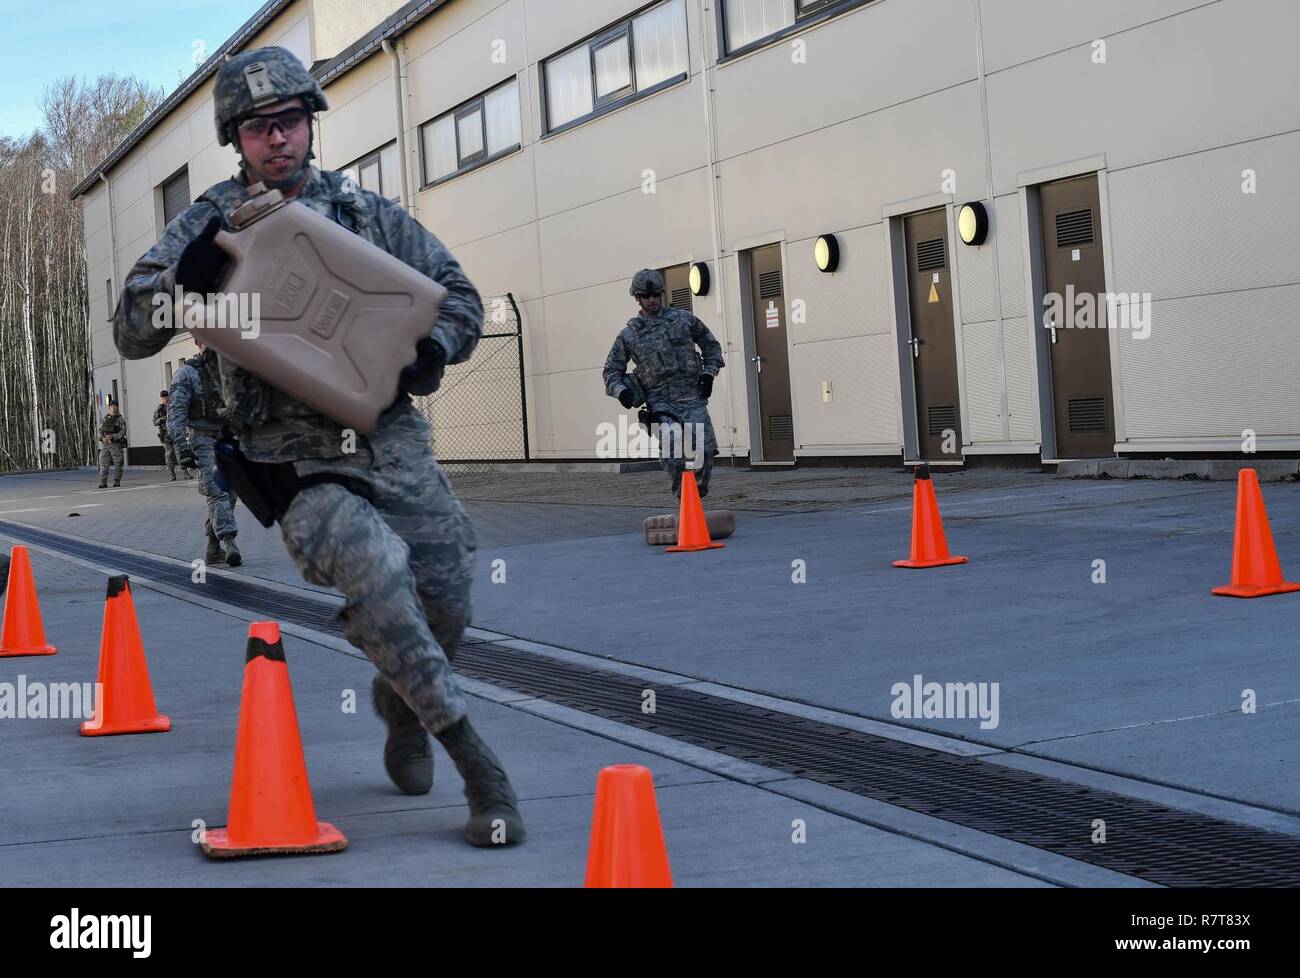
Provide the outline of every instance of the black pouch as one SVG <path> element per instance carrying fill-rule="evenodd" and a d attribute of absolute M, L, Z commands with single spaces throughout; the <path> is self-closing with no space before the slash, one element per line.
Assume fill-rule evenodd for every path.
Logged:
<path fill-rule="evenodd" d="M 245 504 L 254 517 L 265 527 L 272 527 L 283 511 L 277 512 L 276 490 L 266 477 L 265 468 L 287 469 L 290 477 L 297 480 L 291 462 L 278 465 L 265 465 L 251 462 L 240 450 L 234 441 L 224 438 L 216 443 L 214 452 L 217 468 L 226 483 Z"/>
<path fill-rule="evenodd" d="M 262 525 L 269 528 L 282 519 L 299 492 L 311 486 L 328 483 L 341 485 L 354 494 L 374 503 L 373 493 L 365 481 L 334 473 L 314 473 L 300 477 L 293 463 L 260 463 L 249 460 L 230 438 L 222 438 L 215 446 L 216 464 L 222 475 Z"/>

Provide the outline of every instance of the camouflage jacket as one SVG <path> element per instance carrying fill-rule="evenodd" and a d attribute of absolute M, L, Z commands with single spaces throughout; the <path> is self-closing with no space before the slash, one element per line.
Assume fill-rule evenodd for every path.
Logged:
<path fill-rule="evenodd" d="M 607 394 L 615 398 L 625 387 L 633 390 L 634 404 L 646 403 L 652 407 L 688 404 L 702 400 L 699 390 L 700 373 L 716 376 L 725 365 L 720 345 L 706 325 L 691 313 L 672 307 L 665 307 L 657 317 L 638 316 L 631 319 L 615 340 L 605 363 L 603 374 Z M 630 379 L 626 372 L 629 359 L 636 364 Z M 703 355 L 703 363 L 694 348 L 698 345 Z"/>
<path fill-rule="evenodd" d="M 100 425 L 100 444 L 104 445 L 104 436 L 108 436 L 109 444 L 124 446 L 127 442 L 127 427 L 124 417 L 120 414 L 116 416 L 106 414 Z"/>
<path fill-rule="evenodd" d="M 169 390 L 167 425 L 168 433 L 178 451 L 188 450 L 190 446 L 189 431 L 214 436 L 220 433 L 226 413 L 221 395 L 216 352 L 207 351 L 189 359 L 174 375 Z"/>
<path fill-rule="evenodd" d="M 153 424 L 157 430 L 160 442 L 165 442 L 171 439 L 167 430 L 168 419 L 167 414 L 167 406 L 160 403 L 155 408 L 153 416 Z"/>
<path fill-rule="evenodd" d="M 395 202 L 358 187 L 343 174 L 311 167 L 307 181 L 296 199 L 354 232 L 444 286 L 449 291 L 435 323 L 430 323 L 430 335 L 445 349 L 448 365 L 469 359 L 482 333 L 484 314 L 479 294 L 445 246 Z M 222 393 L 228 412 L 227 421 L 248 457 L 263 462 L 339 458 L 344 454 L 343 427 L 223 358 L 218 356 Z M 242 177 L 216 184 L 168 225 L 160 241 L 138 261 L 128 276 L 114 318 L 114 338 L 118 351 L 129 360 L 154 356 L 172 338 L 172 330 L 153 325 L 154 295 L 174 293 L 176 265 L 186 245 L 199 235 L 213 216 L 219 214 L 228 228 L 231 214 L 250 197 Z M 365 437 L 356 436 L 356 451 L 370 452 Z M 418 378 L 423 388 L 432 389 L 438 378 Z"/>

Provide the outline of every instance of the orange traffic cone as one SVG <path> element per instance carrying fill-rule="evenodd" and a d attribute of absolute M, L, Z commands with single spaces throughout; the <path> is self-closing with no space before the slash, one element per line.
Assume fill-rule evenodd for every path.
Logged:
<path fill-rule="evenodd" d="M 272 622 L 255 622 L 250 625 L 227 828 L 206 830 L 199 846 L 206 855 L 217 858 L 275 854 L 305 854 L 341 851 L 349 842 L 331 823 L 317 822 L 278 624 Z"/>
<path fill-rule="evenodd" d="M 171 730 L 171 719 L 158 713 L 153 695 L 144 651 L 127 576 L 110 577 L 108 582 L 98 672 L 98 695 L 94 718 L 81 724 L 80 732 L 87 736 L 159 732 Z"/>
<path fill-rule="evenodd" d="M 670 888 L 673 884 L 656 803 L 651 772 L 644 766 L 625 764 L 605 767 L 598 776 L 585 884 L 586 888 Z"/>
<path fill-rule="evenodd" d="M 924 568 L 965 563 L 968 557 L 950 555 L 947 545 L 936 497 L 928 466 L 922 465 L 916 469 L 914 487 L 913 510 L 913 522 L 910 559 L 893 561 L 894 566 L 909 568 Z"/>
<path fill-rule="evenodd" d="M 1231 584 L 1212 589 L 1213 594 L 1246 598 L 1300 591 L 1300 584 L 1284 581 L 1280 564 L 1273 540 L 1257 474 L 1254 469 L 1244 468 L 1239 473 L 1234 549 Z"/>
<path fill-rule="evenodd" d="M 712 542 L 698 489 L 695 473 L 687 468 L 683 473 L 680 491 L 680 512 L 679 510 L 677 545 L 666 548 L 666 552 L 689 552 L 725 548 L 723 544 Z"/>
<path fill-rule="evenodd" d="M 42 619 L 27 548 L 23 546 L 15 546 L 12 551 L 12 561 L 9 571 L 9 583 L 5 604 L 3 629 L 0 633 L 0 657 L 51 655 L 56 653 L 56 647 L 46 643 Z"/>

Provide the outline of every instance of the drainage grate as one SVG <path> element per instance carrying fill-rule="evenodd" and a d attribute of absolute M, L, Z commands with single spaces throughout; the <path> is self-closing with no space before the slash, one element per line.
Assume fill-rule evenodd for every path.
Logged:
<path fill-rule="evenodd" d="M 507 648 L 490 642 L 466 640 L 457 658 L 456 670 L 474 678 L 803 778 L 1117 872 L 1168 886 L 1280 887 L 1300 885 L 1300 839 L 1274 833 L 997 765 L 981 759 L 950 754 L 675 687 L 656 688 L 656 714 L 640 712 L 645 681 Z M 41 530 L 0 522 L 0 530 L 14 538 L 156 580 L 285 621 L 337 634 L 336 602 L 286 594 L 249 581 L 210 576 L 205 585 L 195 585 L 172 565 L 89 542 L 67 540 Z M 1094 819 L 1105 819 L 1107 843 L 1091 843 Z"/>

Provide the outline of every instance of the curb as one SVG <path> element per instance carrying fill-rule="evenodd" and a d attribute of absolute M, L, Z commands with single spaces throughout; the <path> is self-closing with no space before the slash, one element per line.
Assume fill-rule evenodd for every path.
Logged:
<path fill-rule="evenodd" d="M 1280 482 L 1300 479 L 1300 460 L 1276 459 L 1263 459 L 1252 462 L 1244 460 L 1181 460 L 1171 459 L 1157 460 L 1108 458 L 1061 461 L 1057 466 L 1056 477 L 1067 479 L 1149 479 L 1195 481 L 1236 481 L 1241 470 L 1245 468 L 1255 468 L 1261 482 Z"/>

